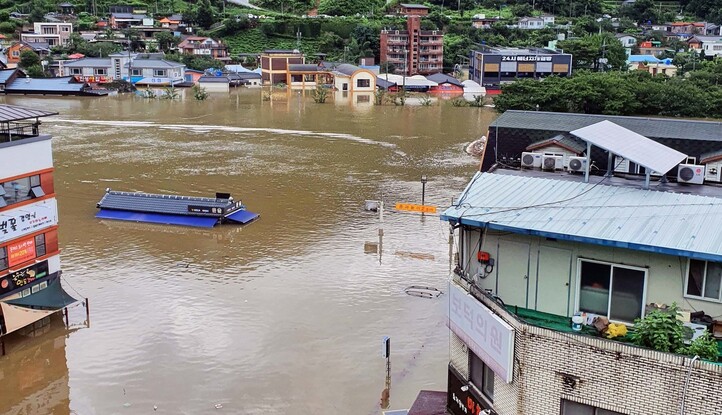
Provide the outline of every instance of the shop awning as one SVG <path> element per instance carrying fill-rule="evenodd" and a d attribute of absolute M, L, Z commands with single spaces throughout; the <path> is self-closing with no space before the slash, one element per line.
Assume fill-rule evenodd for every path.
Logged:
<path fill-rule="evenodd" d="M 4 321 L 5 330 L 3 334 L 7 334 L 32 324 L 35 322 L 52 314 L 58 312 L 58 310 L 37 310 L 24 307 L 16 306 L 0 302 L 0 308 L 3 314 L 2 317 Z"/>
<path fill-rule="evenodd" d="M 238 223 L 245 224 L 257 219 L 260 215 L 256 213 L 245 210 L 241 210 L 234 212 L 225 217 L 227 219 Z"/>
<path fill-rule="evenodd" d="M 201 227 L 213 227 L 218 221 L 218 217 L 208 217 L 184 215 L 176 215 L 127 211 L 121 210 L 101 209 L 95 218 L 141 222 L 162 224 Z"/>
<path fill-rule="evenodd" d="M 74 303 L 79 301 L 64 291 L 60 283 L 60 278 L 49 281 L 48 286 L 28 296 L 11 300 L 3 301 L 3 305 L 9 305 L 27 308 L 38 308 L 52 311 L 56 311 Z"/>

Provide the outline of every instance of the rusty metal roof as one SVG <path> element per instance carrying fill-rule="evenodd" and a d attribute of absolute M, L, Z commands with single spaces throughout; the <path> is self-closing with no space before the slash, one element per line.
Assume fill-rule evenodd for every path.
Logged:
<path fill-rule="evenodd" d="M 10 122 L 55 115 L 59 114 L 56 112 L 38 110 L 30 108 L 18 106 L 0 104 L 0 122 Z"/>

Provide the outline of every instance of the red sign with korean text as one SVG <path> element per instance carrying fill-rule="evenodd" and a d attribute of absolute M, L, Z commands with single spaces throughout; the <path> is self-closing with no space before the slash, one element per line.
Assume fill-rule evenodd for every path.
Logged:
<path fill-rule="evenodd" d="M 7 251 L 9 266 L 11 266 L 22 263 L 35 258 L 36 256 L 35 243 L 34 238 L 30 238 L 10 245 L 7 247 Z"/>

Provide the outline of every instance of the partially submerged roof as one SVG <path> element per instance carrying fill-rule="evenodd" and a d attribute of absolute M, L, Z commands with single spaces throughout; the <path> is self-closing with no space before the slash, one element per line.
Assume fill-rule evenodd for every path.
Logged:
<path fill-rule="evenodd" d="M 342 74 L 349 76 L 353 75 L 353 74 L 358 71 L 363 69 L 355 65 L 349 64 L 338 64 L 340 65 L 335 66 L 333 70 Z"/>
<path fill-rule="evenodd" d="M 198 80 L 198 82 L 203 83 L 223 83 L 227 84 L 230 83 L 230 79 L 228 77 L 224 76 L 201 76 Z"/>
<path fill-rule="evenodd" d="M 637 117 L 590 114 L 561 113 L 538 111 L 528 111 L 510 110 L 503 113 L 491 124 L 490 128 L 507 128 L 548 131 L 568 132 L 597 123 L 603 120 L 607 120 L 647 137 L 722 141 L 722 122 L 703 121 L 662 118 Z"/>
<path fill-rule="evenodd" d="M 67 93 L 77 93 L 82 91 L 86 88 L 86 84 L 82 82 L 75 82 L 74 77 L 60 77 L 58 78 L 18 78 L 6 85 L 5 91 L 12 93 L 13 92 L 27 91 Z"/>
<path fill-rule="evenodd" d="M 18 106 L 12 105 L 0 104 L 0 122 L 9 122 L 44 117 L 50 116 L 59 114 L 56 112 L 39 110 Z"/>
<path fill-rule="evenodd" d="M 457 79 L 451 76 L 441 73 L 435 73 L 437 74 L 428 75 L 426 78 L 431 81 L 435 82 L 438 84 L 448 83 L 463 88 L 463 84 Z"/>
<path fill-rule="evenodd" d="M 532 151 L 544 148 L 550 146 L 558 146 L 578 154 L 582 154 L 586 149 L 586 145 L 580 140 L 568 134 L 558 134 L 553 137 L 538 141 L 527 146 L 526 150 Z"/>
<path fill-rule="evenodd" d="M 174 195 L 167 195 L 133 192 L 125 192 L 108 190 L 98 204 L 98 207 L 104 209 L 123 210 L 141 212 L 151 212 L 169 214 L 197 216 L 212 216 L 219 217 L 227 209 L 231 209 L 235 206 L 235 202 L 230 198 L 221 199 L 202 197 L 194 197 Z M 211 209 L 219 209 L 219 212 L 193 212 L 192 206 L 202 206 Z"/>
<path fill-rule="evenodd" d="M 508 232 L 614 247 L 722 262 L 722 234 L 718 231 L 722 226 L 722 198 L 668 191 L 673 184 L 654 183 L 655 189 L 647 191 L 638 187 L 608 185 L 613 180 L 594 175 L 588 184 L 565 175 L 553 178 L 511 171 L 507 173 L 477 173 L 457 200 L 457 205 L 450 207 L 440 216 L 443 220 Z"/>

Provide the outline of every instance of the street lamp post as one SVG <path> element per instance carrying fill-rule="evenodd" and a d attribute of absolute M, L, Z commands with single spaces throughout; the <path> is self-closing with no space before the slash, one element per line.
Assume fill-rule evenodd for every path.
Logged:
<path fill-rule="evenodd" d="M 421 176 L 422 190 L 422 205 L 425 205 L 425 187 L 428 180 L 427 175 L 425 175 L 425 174 Z"/>

